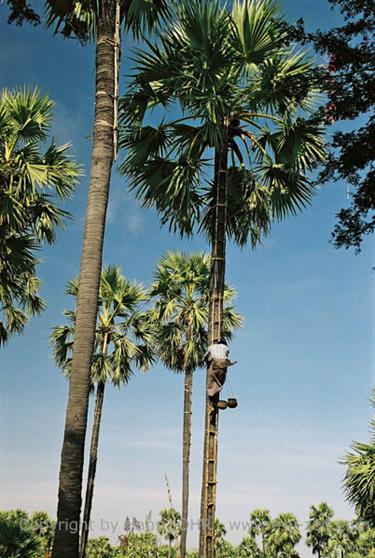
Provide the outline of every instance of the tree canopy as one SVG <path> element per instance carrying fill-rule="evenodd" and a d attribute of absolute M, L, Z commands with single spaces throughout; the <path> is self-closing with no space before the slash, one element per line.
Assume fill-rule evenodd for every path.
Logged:
<path fill-rule="evenodd" d="M 38 293 L 40 282 L 36 274 L 39 250 L 44 243 L 52 244 L 56 239 L 56 230 L 63 227 L 69 214 L 59 206 L 62 201 L 69 198 L 73 195 L 80 172 L 79 168 L 69 155 L 69 145 L 58 146 L 49 137 L 52 120 L 53 102 L 36 89 L 23 89 L 14 91 L 2 90 L 0 97 L 0 343 L 6 343 L 10 336 L 22 332 L 29 317 L 42 311 L 45 305 Z"/>
<path fill-rule="evenodd" d="M 333 7 L 338 7 L 344 19 L 344 24 L 324 32 L 307 33 L 303 30 L 296 35 L 300 40 L 312 42 L 317 50 L 329 60 L 325 71 L 321 73 L 318 81 L 327 94 L 328 100 L 324 109 L 325 117 L 330 123 L 346 121 L 351 130 L 334 132 L 326 165 L 320 176 L 320 180 L 342 180 L 350 186 L 350 205 L 338 212 L 336 225 L 333 231 L 333 240 L 336 247 L 354 248 L 359 253 L 364 237 L 375 230 L 375 190 L 374 186 L 375 174 L 375 118 L 373 113 L 375 100 L 375 44 L 373 38 L 375 27 L 375 12 L 373 0 L 328 0 Z"/>

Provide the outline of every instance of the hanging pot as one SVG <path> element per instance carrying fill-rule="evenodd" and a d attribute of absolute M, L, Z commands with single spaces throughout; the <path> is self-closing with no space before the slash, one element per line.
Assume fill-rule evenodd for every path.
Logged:
<path fill-rule="evenodd" d="M 221 410 L 225 410 L 228 406 L 228 402 L 224 400 L 219 400 L 217 403 L 217 408 Z"/>
<path fill-rule="evenodd" d="M 236 398 L 228 398 L 228 400 L 227 404 L 229 408 L 233 408 L 233 409 L 237 407 L 238 406 L 238 402 Z"/>

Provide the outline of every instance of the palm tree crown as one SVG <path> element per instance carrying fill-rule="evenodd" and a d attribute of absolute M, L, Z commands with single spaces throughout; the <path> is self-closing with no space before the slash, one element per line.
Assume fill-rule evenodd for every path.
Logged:
<path fill-rule="evenodd" d="M 163 220 L 182 233 L 191 233 L 196 222 L 211 238 L 213 224 L 214 192 L 211 179 L 214 152 L 226 145 L 229 150 L 227 222 L 226 233 L 238 243 L 244 244 L 250 239 L 255 246 L 262 234 L 268 232 L 272 217 L 280 218 L 305 206 L 311 199 L 314 189 L 307 175 L 323 157 L 322 129 L 317 121 L 310 115 L 314 91 L 306 86 L 306 79 L 315 65 L 305 54 L 285 47 L 285 38 L 276 4 L 268 0 L 235 2 L 231 14 L 217 2 L 192 1 L 181 3 L 178 13 L 178 22 L 168 34 L 162 35 L 158 46 L 148 43 L 149 51 L 136 51 L 136 70 L 130 85 L 130 93 L 123 98 L 122 120 L 124 125 L 122 144 L 127 150 L 121 169 L 130 179 L 131 186 L 145 206 L 155 205 Z M 158 105 L 161 117 L 158 125 L 151 125 L 151 112 Z M 180 108 L 181 118 L 173 121 L 167 118 L 169 109 Z"/>
<path fill-rule="evenodd" d="M 295 547 L 301 539 L 301 534 L 298 521 L 294 514 L 290 513 L 281 513 L 272 521 L 267 539 L 268 539 L 267 543 L 270 554 L 276 558 L 292 558 L 298 556 Z"/>
<path fill-rule="evenodd" d="M 329 540 L 331 523 L 334 514 L 332 509 L 324 502 L 323 502 L 318 505 L 311 507 L 307 529 L 307 535 L 306 544 L 312 548 L 313 554 L 317 554 L 319 558 L 325 557 L 326 549 Z"/>
<path fill-rule="evenodd" d="M 161 258 L 157 267 L 150 293 L 155 300 L 153 311 L 154 317 L 159 324 L 158 339 L 158 353 L 164 363 L 173 370 L 180 372 L 187 370 L 194 370 L 204 364 L 204 357 L 207 347 L 208 302 L 209 293 L 210 257 L 201 253 L 189 254 L 173 252 Z M 234 289 L 227 286 L 225 290 L 224 335 L 227 339 L 232 336 L 233 330 L 240 327 L 242 323 L 242 318 L 233 308 L 232 303 L 235 293 Z"/>
<path fill-rule="evenodd" d="M 79 1 L 73 0 L 62 2 L 58 0 L 46 0 L 45 5 L 45 9 L 47 17 L 46 23 L 47 27 L 51 27 L 56 31 L 67 37 L 75 36 L 80 42 L 85 43 L 93 39 L 96 34 L 100 7 L 98 0 L 83 0 Z M 171 8 L 167 0 L 153 0 L 145 2 L 139 2 L 135 0 L 119 0 L 120 14 L 120 20 L 124 25 L 126 29 L 131 31 L 136 36 L 149 32 L 156 26 L 167 19 L 171 16 Z"/>
<path fill-rule="evenodd" d="M 153 361 L 154 328 L 147 314 L 141 310 L 140 305 L 149 298 L 146 291 L 140 284 L 129 281 L 123 277 L 120 268 L 116 266 L 107 266 L 102 273 L 99 291 L 98 312 L 95 347 L 92 363 L 91 372 L 92 383 L 111 381 L 116 386 L 127 383 L 135 366 L 142 370 L 147 370 Z M 67 324 L 54 328 L 51 338 L 51 342 L 56 363 L 69 375 L 71 364 L 71 352 L 74 338 L 75 312 L 68 309 L 65 313 L 68 320 Z M 76 278 L 68 284 L 67 293 L 76 297 L 78 289 L 78 282 Z"/>
<path fill-rule="evenodd" d="M 52 140 L 48 145 L 52 116 L 53 102 L 46 96 L 42 96 L 38 90 L 23 89 L 13 91 L 3 90 L 0 96 L 0 234 L 0 344 L 5 342 L 12 334 L 21 333 L 30 315 L 37 314 L 44 308 L 44 304 L 38 293 L 40 282 L 36 275 L 36 267 L 39 262 L 37 252 L 43 243 L 53 243 L 55 239 L 56 229 L 63 226 L 68 213 L 56 205 L 56 200 L 63 200 L 72 196 L 80 173 L 77 165 L 68 155 L 69 145 L 57 146 Z"/>
<path fill-rule="evenodd" d="M 370 421 L 371 437 L 369 443 L 363 443 L 357 442 L 353 444 L 352 451 L 347 453 L 343 461 L 347 468 L 344 481 L 345 491 L 349 502 L 355 506 L 357 512 L 361 518 L 369 524 L 371 528 L 375 528 L 375 417 Z M 375 388 L 372 393 L 371 402 L 375 409 Z"/>

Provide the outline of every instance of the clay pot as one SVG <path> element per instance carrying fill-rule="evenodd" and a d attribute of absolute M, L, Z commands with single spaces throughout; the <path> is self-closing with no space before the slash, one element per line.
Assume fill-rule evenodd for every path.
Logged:
<path fill-rule="evenodd" d="M 228 398 L 228 402 L 227 403 L 229 408 L 236 408 L 238 405 L 238 403 L 236 398 Z"/>
<path fill-rule="evenodd" d="M 225 410 L 228 406 L 228 402 L 224 400 L 219 400 L 217 403 L 217 408 L 221 410 Z"/>

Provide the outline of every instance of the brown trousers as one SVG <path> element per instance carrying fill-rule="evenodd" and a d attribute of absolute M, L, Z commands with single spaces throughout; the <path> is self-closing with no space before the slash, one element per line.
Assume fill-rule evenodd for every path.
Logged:
<path fill-rule="evenodd" d="M 208 370 L 207 391 L 208 395 L 213 403 L 217 403 L 221 391 L 224 385 L 226 380 L 227 370 L 228 367 L 234 364 L 228 359 L 212 359 L 209 363 Z"/>

